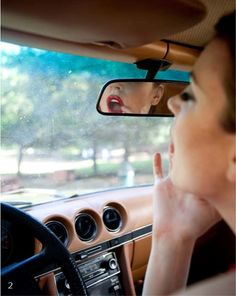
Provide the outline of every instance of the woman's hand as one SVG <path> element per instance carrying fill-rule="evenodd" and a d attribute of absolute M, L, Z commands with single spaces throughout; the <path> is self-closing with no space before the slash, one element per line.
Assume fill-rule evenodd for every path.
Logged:
<path fill-rule="evenodd" d="M 155 181 L 154 187 L 153 210 L 153 219 L 152 246 L 148 266 L 146 273 L 143 291 L 143 295 L 169 295 L 175 291 L 181 289 L 186 286 L 191 259 L 196 239 L 221 218 L 212 206 L 210 206 L 203 198 L 184 191 L 180 190 L 173 185 L 169 177 L 165 178 L 163 176 L 161 159 L 161 155 L 157 153 L 154 158 L 153 168 Z"/>
<path fill-rule="evenodd" d="M 164 178 L 163 176 L 161 156 L 158 152 L 154 155 L 153 170 L 155 181 L 154 187 L 153 228 L 153 239 L 158 239 L 162 236 L 169 236 L 172 238 L 178 238 L 191 239 L 195 240 L 205 232 L 213 225 L 221 219 L 217 211 L 206 201 L 202 197 L 180 190 L 173 185 L 169 177 Z"/>

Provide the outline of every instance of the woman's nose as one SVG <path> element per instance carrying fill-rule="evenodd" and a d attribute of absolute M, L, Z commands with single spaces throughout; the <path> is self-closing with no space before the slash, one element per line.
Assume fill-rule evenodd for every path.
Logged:
<path fill-rule="evenodd" d="M 167 102 L 168 107 L 171 112 L 176 116 L 179 112 L 181 108 L 181 102 L 178 95 L 172 97 L 170 97 Z"/>
<path fill-rule="evenodd" d="M 122 88 L 122 84 L 120 83 L 114 83 L 112 84 L 111 85 L 112 89 L 121 90 Z"/>

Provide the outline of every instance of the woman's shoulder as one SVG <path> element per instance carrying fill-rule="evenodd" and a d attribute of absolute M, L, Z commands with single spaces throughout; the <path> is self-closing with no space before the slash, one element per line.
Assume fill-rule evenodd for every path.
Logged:
<path fill-rule="evenodd" d="M 184 291 L 180 291 L 179 293 L 173 295 L 184 296 L 195 296 L 199 295 L 210 296 L 214 295 L 231 296 L 235 296 L 236 294 L 236 280 L 235 275 L 236 277 L 235 271 L 231 271 L 226 273 L 218 275 L 214 277 L 200 282 L 191 286 Z"/>

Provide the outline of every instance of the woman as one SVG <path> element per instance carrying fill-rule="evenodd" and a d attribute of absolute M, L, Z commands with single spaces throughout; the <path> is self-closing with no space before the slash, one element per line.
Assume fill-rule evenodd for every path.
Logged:
<path fill-rule="evenodd" d="M 143 295 L 168 295 L 185 287 L 187 279 L 191 257 L 196 239 L 200 236 L 222 217 L 235 233 L 235 200 L 236 166 L 235 137 L 235 96 L 234 85 L 235 77 L 234 72 L 235 12 L 223 18 L 216 26 L 216 36 L 204 50 L 195 65 L 191 76 L 192 78 L 190 85 L 181 95 L 170 98 L 168 102 L 169 109 L 175 114 L 175 121 L 171 131 L 170 158 L 170 172 L 169 177 L 163 178 L 160 153 L 154 156 L 154 174 L 155 178 L 154 195 L 154 209 L 152 247 L 143 290 Z M 230 272 L 183 291 L 178 295 L 235 295 L 235 272 Z"/>
<path fill-rule="evenodd" d="M 163 95 L 164 91 L 164 87 L 163 85 L 151 82 L 149 83 L 145 82 L 141 83 L 131 82 L 113 82 L 108 85 L 104 91 L 99 104 L 99 107 L 102 112 L 117 113 L 147 114 L 148 114 L 151 108 L 159 103 Z"/>

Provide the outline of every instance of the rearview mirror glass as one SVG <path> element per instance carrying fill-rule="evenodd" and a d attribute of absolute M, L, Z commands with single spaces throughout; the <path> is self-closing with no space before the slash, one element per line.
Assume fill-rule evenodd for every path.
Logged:
<path fill-rule="evenodd" d="M 156 80 L 148 81 L 144 79 L 127 79 L 125 80 L 113 80 L 106 83 L 101 92 L 99 98 L 97 105 L 97 109 L 99 113 L 107 115 L 117 115 L 128 116 L 132 115 L 153 116 L 173 116 L 173 115 L 166 105 L 169 98 L 182 92 L 183 90 L 188 84 L 187 82 L 172 81 L 164 80 Z"/>

